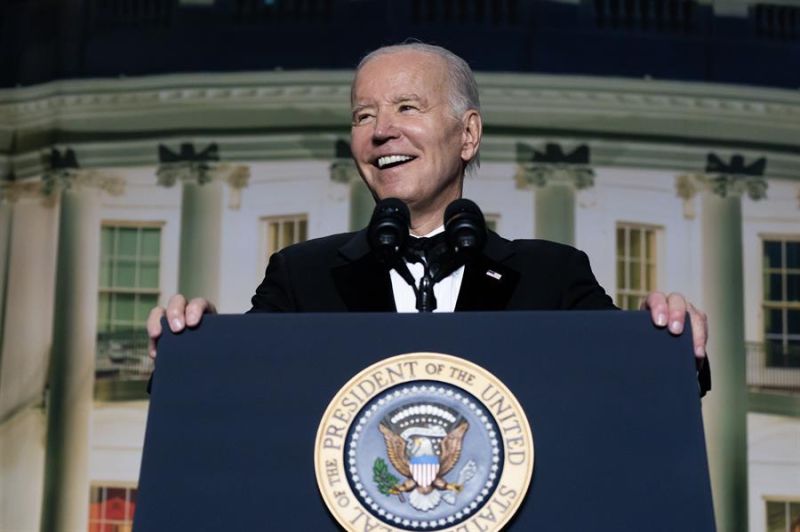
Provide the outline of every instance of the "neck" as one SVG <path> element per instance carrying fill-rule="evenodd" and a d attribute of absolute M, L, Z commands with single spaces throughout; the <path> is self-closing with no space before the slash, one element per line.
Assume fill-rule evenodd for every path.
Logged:
<path fill-rule="evenodd" d="M 426 215 L 415 215 L 412 212 L 411 224 L 409 228 L 411 234 L 418 236 L 423 236 L 428 234 L 442 225 L 444 211 L 437 211 L 439 212 L 430 213 Z"/>
<path fill-rule="evenodd" d="M 447 207 L 450 203 L 461 197 L 461 187 L 455 190 L 446 191 L 438 195 L 433 202 L 423 205 L 408 203 L 411 217 L 410 227 L 409 228 L 411 233 L 417 236 L 423 236 L 431 232 L 441 226 L 444 222 L 444 214 Z"/>

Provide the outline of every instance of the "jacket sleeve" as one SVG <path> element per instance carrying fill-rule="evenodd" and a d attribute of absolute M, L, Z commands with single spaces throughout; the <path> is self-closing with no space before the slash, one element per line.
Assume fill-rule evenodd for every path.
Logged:
<path fill-rule="evenodd" d="M 251 300 L 252 307 L 247 313 L 262 312 L 297 312 L 296 304 L 292 289 L 291 272 L 286 255 L 282 252 L 277 252 L 271 256 L 265 272 L 265 276 Z"/>
<path fill-rule="evenodd" d="M 612 300 L 598 283 L 591 269 L 587 255 L 581 251 L 573 249 L 566 265 L 563 280 L 561 308 L 569 310 L 608 310 L 617 309 Z"/>

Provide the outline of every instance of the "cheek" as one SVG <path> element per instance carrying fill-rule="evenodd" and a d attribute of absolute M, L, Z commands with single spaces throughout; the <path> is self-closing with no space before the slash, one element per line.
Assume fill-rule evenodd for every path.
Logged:
<path fill-rule="evenodd" d="M 355 159 L 359 160 L 365 156 L 369 141 L 369 135 L 361 129 L 355 129 L 351 131 L 351 152 Z"/>

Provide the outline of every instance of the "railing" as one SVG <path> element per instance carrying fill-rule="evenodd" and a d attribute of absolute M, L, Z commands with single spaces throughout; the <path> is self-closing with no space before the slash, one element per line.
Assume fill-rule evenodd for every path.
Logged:
<path fill-rule="evenodd" d="M 153 363 L 148 354 L 148 339 L 144 330 L 133 330 L 99 334 L 97 341 L 97 354 L 95 374 L 97 380 L 143 380 L 148 379 L 153 369 Z"/>
<path fill-rule="evenodd" d="M 800 393 L 800 366 L 786 364 L 787 359 L 775 356 L 765 348 L 765 344 L 748 342 L 746 346 L 747 366 L 747 385 L 756 388 L 786 391 Z"/>
<path fill-rule="evenodd" d="M 290 21 L 302 22 L 323 21 L 329 20 L 334 14 L 334 7 L 333 0 L 235 0 L 233 7 L 235 20 L 239 22 L 248 23 L 267 21 L 285 22 Z"/>
<path fill-rule="evenodd" d="M 412 23 L 465 23 L 515 26 L 519 21 L 520 6 L 518 0 L 412 0 L 410 14 Z"/>
<path fill-rule="evenodd" d="M 177 0 L 87 0 L 87 6 L 85 10 L 87 21 L 96 27 L 107 28 L 134 27 L 160 27 L 167 28 L 172 24 L 178 4 Z"/>
<path fill-rule="evenodd" d="M 795 40 L 800 39 L 800 7 L 796 6 L 771 4 L 769 3 L 759 3 L 750 7 L 750 15 L 755 25 L 757 37 L 776 40 Z"/>
<path fill-rule="evenodd" d="M 695 0 L 594 0 L 595 21 L 598 27 L 603 27 L 661 31 L 690 33 L 697 28 L 697 17 L 698 5 Z"/>

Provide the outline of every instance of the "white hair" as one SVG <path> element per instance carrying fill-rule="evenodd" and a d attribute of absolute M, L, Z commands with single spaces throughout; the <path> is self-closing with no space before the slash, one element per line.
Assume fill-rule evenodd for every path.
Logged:
<path fill-rule="evenodd" d="M 446 75 L 449 87 L 448 96 L 450 110 L 454 117 L 460 120 L 465 112 L 469 110 L 477 110 L 480 114 L 480 104 L 478 88 L 473 72 L 467 62 L 452 52 L 442 47 L 416 41 L 381 47 L 363 57 L 357 66 L 351 87 L 351 105 L 353 102 L 355 81 L 361 69 L 365 64 L 378 57 L 406 51 L 416 51 L 436 56 L 444 60 L 447 67 Z M 474 156 L 468 161 L 465 169 L 466 173 L 472 173 L 479 165 L 479 155 L 477 151 Z"/>

